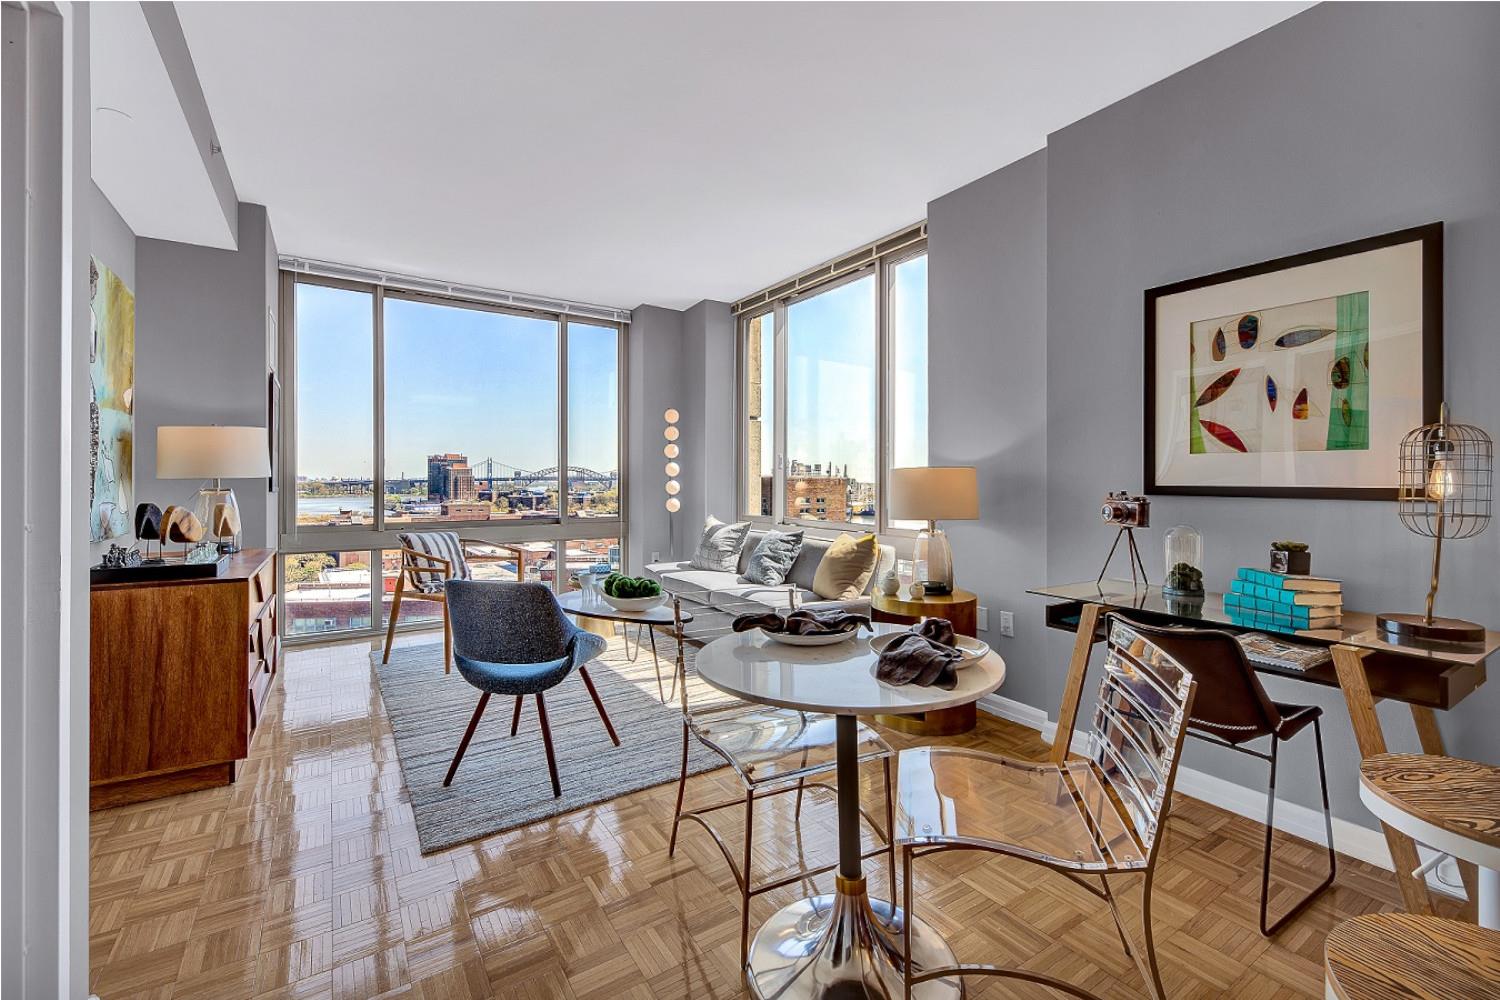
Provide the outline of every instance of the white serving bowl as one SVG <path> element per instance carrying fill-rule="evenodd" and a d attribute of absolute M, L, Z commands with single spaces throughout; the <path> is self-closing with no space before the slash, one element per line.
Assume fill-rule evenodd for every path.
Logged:
<path fill-rule="evenodd" d="M 802 635 L 773 632 L 761 630 L 766 637 L 776 642 L 791 646 L 825 646 L 847 641 L 853 638 L 859 633 L 859 629 L 855 628 L 846 632 L 821 634 Z"/>
<path fill-rule="evenodd" d="M 666 595 L 662 593 L 651 597 L 635 598 L 618 598 L 602 593 L 600 595 L 607 604 L 618 611 L 629 612 L 642 612 L 654 608 L 663 603 Z"/>
<path fill-rule="evenodd" d="M 963 658 L 955 663 L 955 669 L 963 669 L 976 663 L 991 651 L 986 643 L 968 636 L 958 635 L 955 639 L 955 643 Z M 874 637 L 870 643 L 871 649 L 879 654 L 905 632 L 893 632 Z"/>

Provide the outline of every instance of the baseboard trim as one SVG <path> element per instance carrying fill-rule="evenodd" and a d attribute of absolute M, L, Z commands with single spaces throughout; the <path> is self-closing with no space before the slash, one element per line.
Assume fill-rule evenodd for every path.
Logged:
<path fill-rule="evenodd" d="M 1175 789 L 1185 795 L 1235 814 L 1264 823 L 1266 802 L 1264 789 L 1249 788 L 1194 768 L 1178 767 Z M 1334 846 L 1340 853 L 1390 871 L 1394 868 L 1382 831 L 1334 816 L 1332 821 Z M 1058 725 L 1039 709 L 995 694 L 978 701 L 978 710 L 1038 730 L 1044 741 L 1051 743 Z M 1274 826 L 1278 830 L 1317 844 L 1325 842 L 1322 812 L 1281 798 L 1277 803 Z M 1463 892 L 1436 878 L 1440 869 L 1456 880 L 1457 874 L 1451 861 L 1445 861 L 1441 867 L 1428 874 L 1428 885 L 1436 891 L 1463 899 Z M 1074 731 L 1071 748 L 1074 753 L 1083 754 L 1089 751 L 1087 737 Z M 1419 852 L 1425 861 L 1433 853 L 1419 845 Z"/>

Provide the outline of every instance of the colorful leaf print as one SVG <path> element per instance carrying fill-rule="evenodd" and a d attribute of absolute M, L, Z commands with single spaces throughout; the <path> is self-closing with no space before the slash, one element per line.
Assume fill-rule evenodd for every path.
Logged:
<path fill-rule="evenodd" d="M 1239 343 L 1242 349 L 1249 350 L 1253 348 L 1257 342 L 1259 329 L 1259 318 L 1253 314 L 1244 315 L 1239 321 L 1237 331 Z"/>
<path fill-rule="evenodd" d="M 1292 410 L 1292 416 L 1294 420 L 1303 420 L 1308 419 L 1309 413 L 1308 390 L 1303 387 L 1295 398 Z"/>
<path fill-rule="evenodd" d="M 1275 342 L 1276 348 L 1293 348 L 1317 341 L 1334 333 L 1334 329 L 1317 327 L 1300 327 L 1288 331 L 1280 336 Z"/>
<path fill-rule="evenodd" d="M 1200 419 L 1200 424 L 1203 430 L 1228 447 L 1236 451 L 1244 453 L 1248 450 L 1244 443 L 1235 432 L 1226 426 L 1204 419 Z"/>
<path fill-rule="evenodd" d="M 1351 366 L 1350 359 L 1346 356 L 1341 356 L 1335 361 L 1330 373 L 1330 380 L 1334 388 L 1342 390 L 1349 387 L 1351 380 Z"/>
<path fill-rule="evenodd" d="M 1278 390 L 1273 378 L 1268 375 L 1265 380 L 1266 384 L 1266 394 L 1269 406 L 1273 413 L 1276 409 L 1278 398 Z"/>
<path fill-rule="evenodd" d="M 1212 348 L 1211 353 L 1214 361 L 1223 361 L 1227 353 L 1227 344 L 1223 329 L 1219 327 L 1212 341 Z"/>
<path fill-rule="evenodd" d="M 1197 399 L 1197 406 L 1204 406 L 1223 395 L 1230 387 L 1242 369 L 1236 368 L 1222 375 L 1207 387 Z"/>

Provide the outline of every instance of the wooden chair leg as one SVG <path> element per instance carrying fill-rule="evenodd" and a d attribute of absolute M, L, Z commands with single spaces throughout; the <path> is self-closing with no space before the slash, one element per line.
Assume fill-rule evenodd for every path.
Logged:
<path fill-rule="evenodd" d="M 542 733 L 546 757 L 554 793 L 554 797 L 561 797 L 560 783 L 556 766 L 554 751 L 542 693 L 538 692 L 536 696 L 536 701 L 540 726 Z"/>
<path fill-rule="evenodd" d="M 517 735 L 524 700 L 524 696 L 516 696 L 514 710 L 510 734 L 512 738 Z"/>
<path fill-rule="evenodd" d="M 452 665 L 452 635 L 447 601 L 442 601 L 443 615 L 444 653 L 444 670 L 445 674 L 451 673 Z"/>
<path fill-rule="evenodd" d="M 600 697 L 585 667 L 580 664 L 578 671 L 594 703 L 606 730 L 614 745 L 619 747 L 620 741 L 610 720 Z"/>
<path fill-rule="evenodd" d="M 485 710 L 490 696 L 489 692 L 482 693 L 477 706 L 450 766 L 443 782 L 444 787 L 450 786 L 457 769 L 477 728 L 479 722 Z"/>
<path fill-rule="evenodd" d="M 398 580 L 395 590 L 391 609 L 382 663 L 388 663 L 391 651 L 403 595 L 405 573 L 403 570 L 398 576 Z"/>

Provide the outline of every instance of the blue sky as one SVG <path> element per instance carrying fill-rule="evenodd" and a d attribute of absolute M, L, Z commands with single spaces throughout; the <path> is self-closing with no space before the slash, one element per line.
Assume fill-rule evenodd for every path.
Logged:
<path fill-rule="evenodd" d="M 552 466 L 557 462 L 557 391 L 558 325 L 550 320 L 387 298 L 385 320 L 386 476 L 425 477 L 428 453 L 456 451 L 477 463 L 489 457 L 530 471 Z M 298 473 L 309 476 L 369 476 L 373 467 L 373 352 L 368 294 L 299 283 L 297 305 L 298 345 Z M 608 472 L 617 466 L 617 339 L 613 328 L 573 324 L 569 354 L 569 463 Z"/>
<path fill-rule="evenodd" d="M 874 482 L 876 465 L 876 277 L 868 276 L 788 306 L 787 439 L 788 461 L 833 464 L 840 470 L 847 464 L 851 478 Z M 924 255 L 894 268 L 891 302 L 894 335 L 891 356 L 893 459 L 896 465 L 926 465 L 927 430 L 927 298 L 926 291 L 927 259 Z"/>

